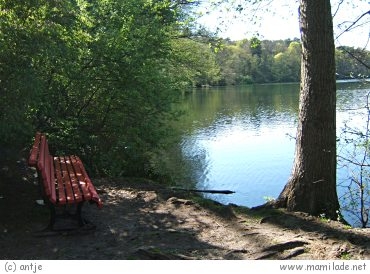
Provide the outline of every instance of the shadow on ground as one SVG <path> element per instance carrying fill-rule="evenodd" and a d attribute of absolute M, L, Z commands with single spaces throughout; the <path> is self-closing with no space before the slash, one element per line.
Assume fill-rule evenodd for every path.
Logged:
<path fill-rule="evenodd" d="M 131 181 L 128 186 L 111 182 L 105 182 L 98 186 L 99 192 L 105 203 L 103 209 L 99 210 L 93 205 L 85 204 L 84 209 L 84 215 L 97 226 L 94 231 L 77 230 L 54 233 L 41 231 L 47 226 L 49 215 L 48 208 L 37 204 L 35 200 L 40 199 L 38 186 L 33 183 L 32 176 L 8 176 L 2 172 L 0 179 L 0 210 L 1 214 L 0 237 L 2 252 L 0 259 L 193 259 L 197 254 L 208 257 L 208 252 L 220 248 L 201 241 L 196 237 L 199 231 L 196 227 L 201 227 L 201 220 L 194 220 L 194 226 L 181 226 L 186 222 L 171 213 L 171 209 L 182 206 L 187 201 L 177 198 L 169 199 L 164 208 L 158 208 L 158 200 L 164 201 L 170 193 L 161 192 L 161 195 L 157 195 L 154 187 L 149 185 L 142 180 L 137 181 L 137 189 L 132 188 L 136 183 Z"/>
<path fill-rule="evenodd" d="M 34 184 L 33 173 L 11 173 L 17 167 L 12 167 L 0 172 L 0 210 L 1 214 L 0 233 L 0 244 L 2 248 L 0 259 L 128 259 L 304 259 L 322 259 L 369 258 L 370 241 L 369 230 L 359 230 L 347 229 L 337 222 L 325 223 L 319 219 L 299 213 L 290 213 L 280 210 L 268 210 L 256 211 L 234 206 L 225 206 L 186 192 L 169 189 L 149 180 L 139 179 L 93 180 L 104 203 L 103 209 L 99 210 L 96 206 L 87 204 L 83 210 L 86 217 L 97 226 L 95 230 L 87 230 L 81 229 L 59 233 L 41 232 L 48 224 L 48 211 L 46 207 L 37 205 L 35 201 L 40 198 L 38 186 Z"/>

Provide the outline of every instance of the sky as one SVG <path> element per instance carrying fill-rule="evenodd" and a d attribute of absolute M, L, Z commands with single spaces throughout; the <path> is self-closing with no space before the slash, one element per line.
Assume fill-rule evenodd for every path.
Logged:
<path fill-rule="evenodd" d="M 261 1 L 257 9 L 253 10 L 249 7 L 245 6 L 245 0 L 232 0 L 234 3 L 233 8 L 226 4 L 217 6 L 217 8 L 211 8 L 210 1 L 205 1 L 200 9 L 205 14 L 197 21 L 213 32 L 218 26 L 220 29 L 218 36 L 235 40 L 239 40 L 252 37 L 256 35 L 261 39 L 274 40 L 300 38 L 298 18 L 298 5 L 297 1 L 289 0 L 269 0 Z M 370 10 L 370 1 L 364 0 L 345 1 L 337 0 L 332 0 L 332 13 L 336 13 L 333 19 L 334 31 L 337 46 L 343 45 L 370 49 L 370 42 L 369 38 L 370 32 L 370 14 L 368 14 L 359 21 L 357 27 L 349 32 L 341 33 L 365 12 Z M 235 11 L 239 4 L 244 5 L 242 11 Z M 338 2 L 343 2 L 339 7 L 337 12 Z M 340 33 L 341 35 L 337 38 Z"/>

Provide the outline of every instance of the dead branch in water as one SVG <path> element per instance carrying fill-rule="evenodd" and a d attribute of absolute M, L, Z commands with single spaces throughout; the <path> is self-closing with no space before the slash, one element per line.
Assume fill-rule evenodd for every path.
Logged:
<path fill-rule="evenodd" d="M 192 192 L 208 193 L 215 194 L 232 194 L 236 192 L 229 190 L 205 190 L 191 189 L 181 188 L 173 187 L 172 190 L 176 190 Z"/>

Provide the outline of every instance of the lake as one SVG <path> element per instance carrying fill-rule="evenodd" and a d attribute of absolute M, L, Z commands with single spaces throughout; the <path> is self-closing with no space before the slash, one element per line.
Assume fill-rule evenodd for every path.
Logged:
<path fill-rule="evenodd" d="M 183 156 L 191 165 L 191 178 L 198 189 L 221 190 L 233 190 L 236 194 L 228 195 L 220 195 L 209 194 L 208 197 L 225 204 L 231 203 L 250 207 L 262 204 L 268 199 L 277 197 L 286 183 L 290 175 L 294 155 L 296 130 L 298 118 L 299 92 L 299 84 L 268 84 L 260 85 L 196 89 L 184 95 L 181 108 L 187 112 L 179 123 L 183 131 L 181 146 Z M 337 100 L 337 127 L 339 136 L 345 123 L 360 126 L 364 123 L 363 112 L 357 109 L 366 105 L 366 96 L 370 89 L 370 85 L 362 83 L 338 83 Z M 349 176 L 342 171 L 338 171 L 338 180 L 342 181 Z"/>

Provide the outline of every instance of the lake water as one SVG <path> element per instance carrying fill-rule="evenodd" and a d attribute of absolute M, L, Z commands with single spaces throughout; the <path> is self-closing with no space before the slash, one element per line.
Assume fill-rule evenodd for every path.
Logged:
<path fill-rule="evenodd" d="M 270 84 L 247 86 L 198 89 L 189 94 L 184 95 L 182 107 L 187 113 L 180 122 L 181 126 L 184 130 L 181 145 L 183 155 L 191 164 L 192 177 L 198 189 L 225 190 L 236 191 L 231 195 L 207 195 L 208 197 L 225 204 L 231 203 L 250 207 L 260 205 L 268 199 L 277 197 L 286 183 L 290 175 L 294 155 L 295 143 L 295 136 L 298 116 L 299 84 Z M 337 102 L 337 124 L 339 136 L 344 123 L 354 123 L 361 126 L 365 119 L 356 111 L 349 110 L 365 106 L 367 93 L 370 92 L 370 85 L 357 83 L 338 83 Z M 342 180 L 347 175 L 339 171 L 337 180 Z"/>

